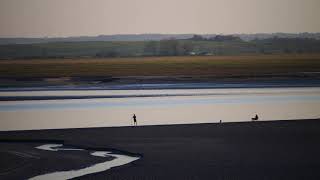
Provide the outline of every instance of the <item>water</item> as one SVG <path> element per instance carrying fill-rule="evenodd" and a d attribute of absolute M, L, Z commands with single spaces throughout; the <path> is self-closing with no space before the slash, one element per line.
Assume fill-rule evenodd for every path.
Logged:
<path fill-rule="evenodd" d="M 76 170 L 71 170 L 54 172 L 40 175 L 39 175 L 29 179 L 32 180 L 40 180 L 44 179 L 51 180 L 63 180 L 70 179 L 82 176 L 89 174 L 105 171 L 114 167 L 115 167 L 130 163 L 134 161 L 139 159 L 139 157 L 130 156 L 119 154 L 117 154 L 105 151 L 95 151 L 90 153 L 91 156 L 106 157 L 110 156 L 115 158 L 112 160 L 101 163 L 98 163 L 88 167 Z M 85 151 L 85 149 L 67 148 L 61 148 L 64 146 L 61 144 L 47 144 L 36 147 L 36 148 L 41 150 L 54 151 Z"/>
<path fill-rule="evenodd" d="M 74 91 L 38 91 L 0 92 L 0 97 L 26 96 L 30 97 L 39 96 L 57 96 L 61 97 L 84 96 L 93 96 L 96 98 L 90 99 L 39 100 L 17 101 L 4 101 L 0 102 L 0 130 L 16 130 L 70 128 L 95 127 L 124 126 L 132 125 L 133 122 L 132 117 L 133 113 L 137 114 L 138 125 L 178 124 L 193 123 L 204 123 L 219 122 L 219 120 L 226 122 L 248 121 L 257 113 L 262 120 L 316 119 L 320 117 L 320 88 L 305 87 L 307 88 L 243 88 L 221 89 L 184 89 L 176 90 L 172 89 L 162 90 L 104 90 Z M 107 96 L 113 98 L 103 98 Z"/>

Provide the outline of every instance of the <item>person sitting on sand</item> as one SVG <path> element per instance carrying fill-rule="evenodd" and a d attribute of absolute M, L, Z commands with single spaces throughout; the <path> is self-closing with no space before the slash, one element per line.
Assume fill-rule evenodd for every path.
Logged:
<path fill-rule="evenodd" d="M 137 126 L 137 124 L 136 115 L 134 113 L 133 117 L 134 125 Z"/>
<path fill-rule="evenodd" d="M 252 118 L 252 121 L 257 121 L 259 118 L 257 114 L 256 114 L 254 118 Z"/>

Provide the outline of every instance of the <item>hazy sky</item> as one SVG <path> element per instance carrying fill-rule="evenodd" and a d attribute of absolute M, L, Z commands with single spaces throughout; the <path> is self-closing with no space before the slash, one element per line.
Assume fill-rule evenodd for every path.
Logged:
<path fill-rule="evenodd" d="M 220 33 L 227 34 L 231 33 L 292 32 L 320 32 L 320 0 L 0 0 L 0 37 L 40 37 L 93 35 L 110 34 L 128 34 L 151 33 L 196 33 L 200 34 L 211 33 Z"/>

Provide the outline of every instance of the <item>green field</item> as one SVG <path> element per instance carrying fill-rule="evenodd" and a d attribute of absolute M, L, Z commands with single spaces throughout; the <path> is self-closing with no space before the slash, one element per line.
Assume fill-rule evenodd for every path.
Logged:
<path fill-rule="evenodd" d="M 301 54 L 299 55 L 261 55 L 239 56 L 187 56 L 165 57 L 115 58 L 111 58 L 97 59 L 93 58 L 71 59 L 47 59 L 13 60 L 4 60 L 0 61 L 0 77 L 9 77 L 13 78 L 20 77 L 67 77 L 71 76 L 76 77 L 113 76 L 118 76 L 122 77 L 127 76 L 214 76 L 218 77 L 241 76 L 252 76 L 274 74 L 280 74 L 306 72 L 316 72 L 320 71 L 320 54 Z"/>

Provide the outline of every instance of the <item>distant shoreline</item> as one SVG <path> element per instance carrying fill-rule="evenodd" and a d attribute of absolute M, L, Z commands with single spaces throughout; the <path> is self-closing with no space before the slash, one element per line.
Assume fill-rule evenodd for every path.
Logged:
<path fill-rule="evenodd" d="M 247 82 L 239 83 L 241 82 L 218 83 L 161 83 L 139 84 L 124 84 L 101 86 L 74 86 L 36 87 L 27 87 L 5 88 L 0 88 L 0 101 L 14 101 L 37 100 L 54 100 L 77 99 L 87 99 L 110 98 L 126 98 L 149 97 L 159 97 L 182 96 L 199 96 L 199 94 L 186 93 L 156 94 L 158 93 L 150 94 L 122 94 L 114 95 L 110 94 L 90 95 L 91 94 L 85 95 L 35 95 L 2 95 L 1 93 L 11 92 L 15 92 L 48 91 L 78 91 L 121 90 L 176 90 L 215 89 L 228 89 L 261 88 L 305 88 L 320 87 L 320 80 L 281 80 L 283 81 L 259 82 L 261 83 L 253 82 Z M 209 95 L 216 95 L 209 93 L 205 93 L 200 95 L 202 96 Z"/>
<path fill-rule="evenodd" d="M 320 72 L 315 72 L 313 73 L 298 73 L 290 75 L 276 75 L 251 77 L 247 76 L 233 77 L 191 76 L 173 76 L 169 77 L 165 76 L 140 76 L 118 77 L 67 77 L 33 78 L 0 78 L 0 91 L 28 91 L 57 90 L 136 90 L 175 89 L 207 89 L 230 88 L 257 88 L 280 87 L 320 87 Z"/>
<path fill-rule="evenodd" d="M 20 88 L 27 89 L 120 89 L 137 89 L 198 88 L 223 88 L 246 87 L 299 86 L 320 86 L 320 54 L 309 54 L 293 55 L 268 55 L 234 56 L 177 56 L 159 57 L 125 58 L 83 59 L 40 59 L 4 61 L 0 61 L 0 92 L 3 88 L 7 90 Z"/>

